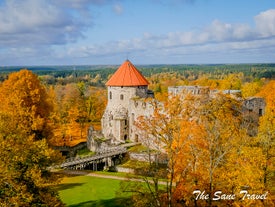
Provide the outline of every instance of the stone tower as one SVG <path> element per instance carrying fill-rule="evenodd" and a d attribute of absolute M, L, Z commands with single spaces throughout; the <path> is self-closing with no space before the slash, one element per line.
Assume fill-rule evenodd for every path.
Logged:
<path fill-rule="evenodd" d="M 108 91 L 108 101 L 107 106 L 104 113 L 101 121 L 102 127 L 102 133 L 105 138 L 110 139 L 114 142 L 118 143 L 122 143 L 128 140 L 134 141 L 138 141 L 138 134 L 135 127 L 133 123 L 138 116 L 146 114 L 146 107 L 137 107 L 142 104 L 137 103 L 145 100 L 144 99 L 148 97 L 153 97 L 153 93 L 148 88 L 149 82 L 145 78 L 129 60 L 126 60 L 118 69 L 108 81 L 106 84 Z"/>

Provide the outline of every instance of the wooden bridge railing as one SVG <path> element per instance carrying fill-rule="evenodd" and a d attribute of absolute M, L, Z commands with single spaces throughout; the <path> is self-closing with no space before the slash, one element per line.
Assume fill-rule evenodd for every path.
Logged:
<path fill-rule="evenodd" d="M 79 158 L 70 158 L 65 160 L 59 167 L 64 168 L 75 166 L 77 165 L 93 163 L 95 161 L 99 161 L 105 159 L 103 158 L 108 158 L 113 157 L 117 155 L 123 154 L 127 152 L 127 149 L 123 147 L 113 147 L 106 150 L 103 152 L 99 152 L 98 154 L 94 155 L 87 156 Z"/>

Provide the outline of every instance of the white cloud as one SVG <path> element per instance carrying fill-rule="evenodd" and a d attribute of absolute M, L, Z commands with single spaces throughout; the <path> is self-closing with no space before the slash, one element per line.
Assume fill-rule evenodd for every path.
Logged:
<path fill-rule="evenodd" d="M 73 48 L 70 51 L 70 55 L 74 56 L 76 55 L 81 56 L 82 53 L 85 57 L 90 56 L 109 56 L 114 54 L 130 52 L 132 54 L 141 52 L 152 55 L 153 52 L 157 56 L 162 53 L 163 55 L 176 54 L 180 55 L 192 53 L 193 54 L 209 53 L 213 52 L 220 53 L 220 51 L 239 54 L 243 51 L 247 52 L 251 49 L 259 51 L 266 47 L 275 46 L 275 40 L 274 36 L 275 32 L 275 10 L 269 10 L 256 16 L 255 19 L 256 27 L 254 28 L 246 24 L 237 24 L 225 23 L 215 19 L 211 24 L 199 31 L 177 32 L 171 32 L 164 35 L 156 35 L 145 32 L 142 37 L 125 40 L 106 42 L 106 44 L 87 46 L 89 47 Z"/>
<path fill-rule="evenodd" d="M 18 32 L 25 32 L 32 31 L 40 27 L 47 26 L 54 24 L 54 26 L 59 24 L 61 19 L 58 10 L 51 5 L 45 4 L 45 2 L 41 1 L 30 0 L 26 1 L 20 1 L 12 0 L 8 1 L 5 7 L 1 8 L 0 13 L 0 33 L 8 34 Z M 59 20 L 59 22 L 55 22 L 55 20 Z"/>
<path fill-rule="evenodd" d="M 275 35 L 275 9 L 272 9 L 262 12 L 254 18 L 255 20 L 257 32 L 258 32 L 264 37 L 272 36 Z"/>
<path fill-rule="evenodd" d="M 225 23 L 218 20 L 214 20 L 210 25 L 199 31 L 179 32 L 171 32 L 165 35 L 152 35 L 146 34 L 144 37 L 140 38 L 138 42 L 148 46 L 148 48 L 153 47 L 163 48 L 170 47 L 183 47 L 192 45 L 211 44 L 217 44 L 227 42 L 237 43 L 246 42 L 261 41 L 263 34 L 265 34 L 265 38 L 269 38 L 273 39 L 275 32 L 275 10 L 268 10 L 255 17 L 256 27 L 257 28 L 253 28 L 246 24 L 235 24 Z"/>
<path fill-rule="evenodd" d="M 52 49 L 46 46 L 41 46 L 31 47 L 33 46 L 27 47 L 29 46 L 22 47 L 18 47 L 14 46 L 16 47 L 2 48 L 0 50 L 0 65 L 15 65 L 13 64 L 20 65 L 24 65 L 29 64 L 27 65 L 36 64 L 50 64 L 49 59 L 50 61 L 51 54 L 55 53 Z"/>
<path fill-rule="evenodd" d="M 207 26 L 199 30 L 170 32 L 161 35 L 144 32 L 143 36 L 138 36 L 134 38 L 115 41 L 109 41 L 101 44 L 85 45 L 80 46 L 72 43 L 85 36 L 85 30 L 93 25 L 93 20 L 90 8 L 92 5 L 97 7 L 108 4 L 113 5 L 113 11 L 118 14 L 124 13 L 123 7 L 118 0 L 23 0 L 6 0 L 4 4 L 0 4 L 0 44 L 2 47 L 0 50 L 0 61 L 5 60 L 5 57 L 15 57 L 11 54 L 15 53 L 17 58 L 24 57 L 34 58 L 39 54 L 44 57 L 65 59 L 67 57 L 71 59 L 76 58 L 84 58 L 104 56 L 109 56 L 129 53 L 134 54 L 142 53 L 151 57 L 155 55 L 156 57 L 173 55 L 176 56 L 207 53 L 223 51 L 233 51 L 237 53 L 241 51 L 247 51 L 251 48 L 260 51 L 264 47 L 275 47 L 275 9 L 271 9 L 263 12 L 254 17 L 255 27 L 243 23 L 235 24 L 215 20 Z M 195 1 L 191 0 L 175 0 L 172 2 L 178 2 L 191 3 Z M 58 53 L 53 51 L 59 46 Z"/>
<path fill-rule="evenodd" d="M 0 45 L 13 46 L 17 45 L 18 47 L 22 46 L 37 45 L 53 45 L 64 44 L 75 41 L 79 38 L 84 36 L 84 32 L 87 27 L 91 25 L 90 16 L 83 18 L 84 12 L 88 8 L 76 10 L 69 9 L 68 7 L 72 7 L 68 1 L 67 5 L 59 6 L 62 2 L 50 0 L 10 0 L 0 5 Z M 74 1 L 80 5 L 81 1 Z"/>

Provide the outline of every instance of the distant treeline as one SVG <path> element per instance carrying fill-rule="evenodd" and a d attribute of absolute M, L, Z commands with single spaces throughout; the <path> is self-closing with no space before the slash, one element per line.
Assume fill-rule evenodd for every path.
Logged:
<path fill-rule="evenodd" d="M 255 78 L 262 78 L 275 79 L 275 64 L 200 64 L 202 65 L 195 64 L 191 64 L 185 65 L 181 64 L 167 65 L 135 65 L 146 77 L 150 77 L 154 74 L 161 73 L 177 73 L 183 75 L 186 79 L 190 76 L 195 78 L 205 74 L 210 78 L 220 78 L 225 75 L 232 73 L 237 73 L 242 72 L 245 76 L 249 76 Z M 94 78 L 100 76 L 101 82 L 105 82 L 108 78 L 120 65 L 76 65 L 78 66 L 69 65 L 67 66 L 26 66 L 22 67 L 18 66 L 10 66 L 0 67 L 0 81 L 7 79 L 8 74 L 12 72 L 18 71 L 23 68 L 27 68 L 35 73 L 40 76 L 49 76 L 48 79 L 50 79 L 49 84 L 54 84 L 56 81 L 52 79 L 72 77 L 75 79 L 82 77 L 89 76 L 90 78 Z"/>
<path fill-rule="evenodd" d="M 142 66 L 138 69 L 146 76 L 150 76 L 157 73 L 168 72 L 175 73 L 173 72 L 179 73 L 187 77 L 191 74 L 197 76 L 200 74 L 209 74 L 211 78 L 217 78 L 222 75 L 226 75 L 232 73 L 237 73 L 242 72 L 246 76 L 251 76 L 255 78 L 267 78 L 271 79 L 275 78 L 275 64 L 216 64 L 198 65 L 192 64 L 194 65 L 162 65 Z"/>

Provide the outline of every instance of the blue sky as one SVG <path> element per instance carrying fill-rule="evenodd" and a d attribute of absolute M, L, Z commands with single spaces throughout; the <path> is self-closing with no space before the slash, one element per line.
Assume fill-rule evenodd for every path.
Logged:
<path fill-rule="evenodd" d="M 192 64 L 225 63 L 275 63 L 275 0 L 269 0 L 0 0 L 0 66 L 9 65 L 58 65 L 121 64 L 127 57 L 135 64 Z"/>

